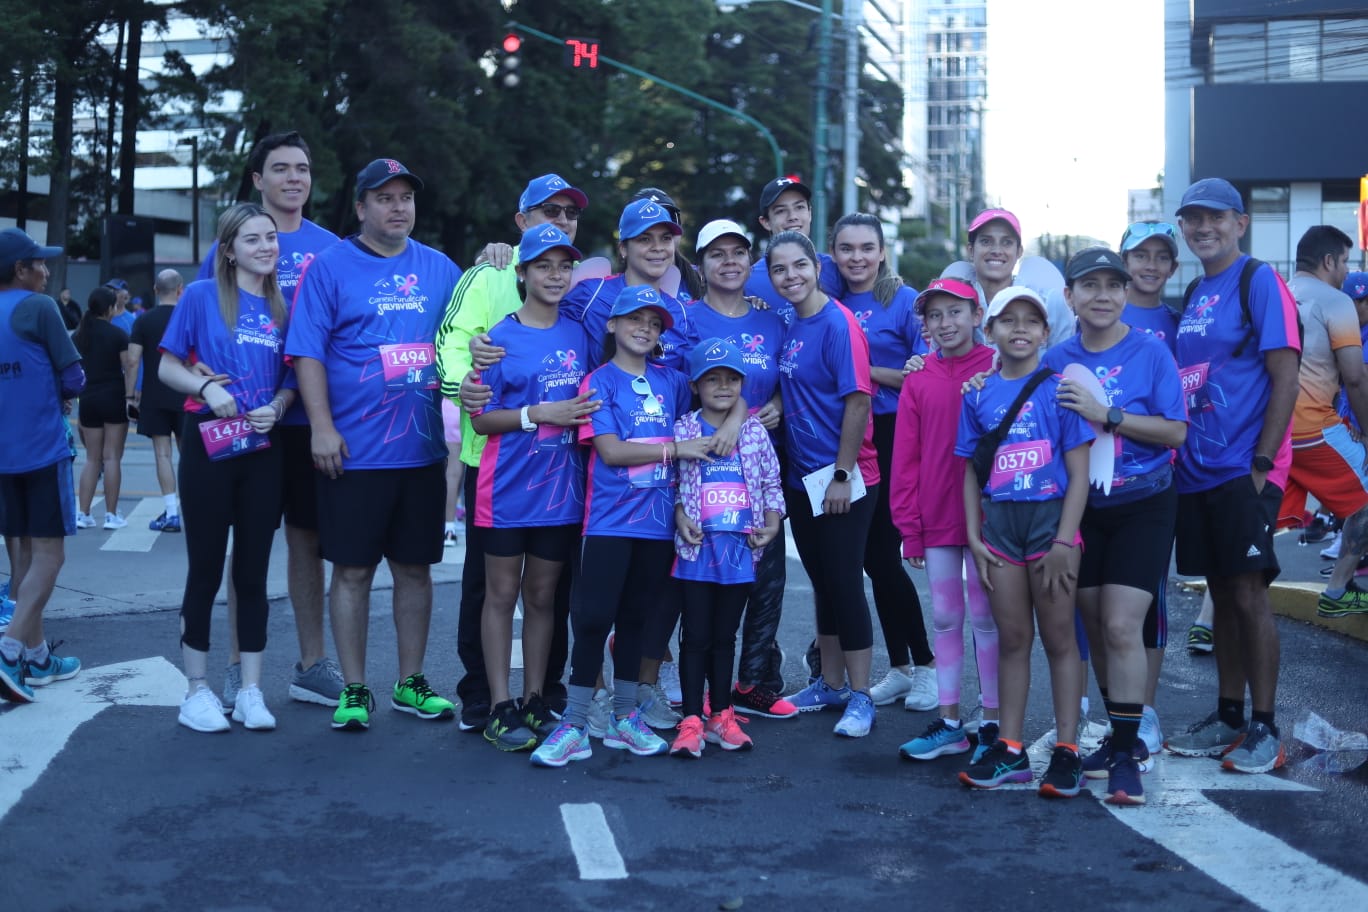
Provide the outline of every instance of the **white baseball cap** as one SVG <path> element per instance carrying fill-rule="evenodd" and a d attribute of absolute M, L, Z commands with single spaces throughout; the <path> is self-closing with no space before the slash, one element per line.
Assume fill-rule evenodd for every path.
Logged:
<path fill-rule="evenodd" d="M 988 308 L 985 318 L 985 325 L 1005 310 L 1009 304 L 1017 300 L 1027 300 L 1036 306 L 1044 320 L 1048 323 L 1048 310 L 1045 302 L 1041 295 L 1035 290 L 1024 285 L 1014 285 L 1003 289 L 994 296 Z"/>
<path fill-rule="evenodd" d="M 695 244 L 695 250 L 700 254 L 715 241 L 722 237 L 729 235 L 736 235 L 750 248 L 752 244 L 743 227 L 734 221 L 726 219 L 719 219 L 708 222 L 700 229 Z"/>

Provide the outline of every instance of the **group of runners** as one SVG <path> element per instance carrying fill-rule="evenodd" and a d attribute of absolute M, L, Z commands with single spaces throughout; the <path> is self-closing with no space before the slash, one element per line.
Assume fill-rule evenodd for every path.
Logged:
<path fill-rule="evenodd" d="M 1344 551 L 1321 605 L 1332 616 L 1368 611 L 1368 595 L 1351 581 L 1365 543 L 1363 449 L 1335 409 L 1341 380 L 1353 414 L 1368 420 L 1368 396 L 1345 235 L 1321 225 L 1303 238 L 1293 285 L 1239 251 L 1249 221 L 1238 191 L 1222 179 L 1199 180 L 1185 192 L 1176 220 L 1130 224 L 1118 247 L 1080 250 L 1062 270 L 1067 316 L 1045 290 L 1017 283 L 1023 229 L 1011 211 L 990 208 L 969 223 L 967 257 L 918 294 L 892 274 L 880 220 L 854 212 L 834 224 L 830 254 L 812 246 L 810 189 L 790 177 L 769 181 L 758 195 L 758 223 L 771 235 L 761 258 L 743 225 L 708 221 L 682 256 L 683 217 L 666 192 L 646 187 L 620 210 L 615 265 L 586 259 L 575 239 L 588 196 L 555 173 L 531 178 L 516 204 L 517 245 L 490 244 L 469 272 L 410 236 L 424 183 L 396 159 L 375 159 L 356 176 L 357 234 L 342 240 L 302 217 L 310 186 L 308 144 L 293 132 L 263 139 L 250 162 L 263 201 L 229 208 L 200 279 L 179 292 L 154 349 L 156 381 L 181 397 L 179 502 L 189 562 L 180 626 L 187 691 L 178 720 L 198 732 L 275 728 L 261 688 L 268 616 L 266 577 L 273 533 L 284 518 L 299 651 L 289 696 L 334 707 L 334 729 L 366 730 L 376 703 L 365 672 L 370 590 L 382 558 L 391 572 L 399 671 L 390 706 L 423 719 L 455 719 L 458 705 L 435 691 L 424 674 L 433 598 L 430 569 L 451 537 L 449 441 L 465 463 L 466 553 L 458 628 L 460 727 L 550 768 L 589 758 L 593 741 L 642 756 L 751 748 L 745 717 L 837 711 L 836 736 L 866 737 L 881 705 L 936 712 L 926 729 L 899 749 L 911 761 L 972 753 L 958 779 L 977 789 L 1033 780 L 1024 721 L 1035 627 L 1048 657 L 1056 728 L 1041 795 L 1073 797 L 1089 777 L 1105 779 L 1107 801 L 1139 805 L 1154 752 L 1219 758 L 1229 771 L 1268 772 L 1284 759 L 1274 708 L 1279 650 L 1266 590 L 1278 569 L 1271 536 L 1278 523 L 1300 522 L 1306 490 L 1345 518 Z M 15 230 L 0 232 L 0 350 L 3 418 L 39 429 L 22 448 L 0 437 L 0 527 L 10 551 L 15 613 L 0 641 L 0 696 L 20 703 L 81 666 L 49 649 L 41 620 L 76 516 L 63 402 L 82 392 L 82 363 L 45 288 L 45 260 L 60 254 Z M 1220 683 L 1215 713 L 1164 742 L 1153 705 L 1167 626 L 1164 594 L 1176 528 L 1178 571 L 1209 580 Z M 778 635 L 785 586 L 785 518 L 813 590 L 817 626 L 805 686 L 786 697 Z M 221 694 L 208 685 L 211 611 L 226 565 L 230 574 L 231 660 Z M 1089 659 L 1105 702 L 1109 734 L 1085 757 L 1077 741 Z M 1177 268 L 1180 235 L 1204 270 L 1178 309 L 1161 297 Z M 983 719 L 971 721 L 962 704 L 965 614 L 971 622 Z M 875 681 L 867 573 L 887 651 L 888 673 Z M 930 579 L 932 637 L 902 557 Z M 338 662 L 324 654 L 324 560 L 333 564 L 328 609 Z M 522 601 L 521 693 L 512 691 L 515 606 Z"/>

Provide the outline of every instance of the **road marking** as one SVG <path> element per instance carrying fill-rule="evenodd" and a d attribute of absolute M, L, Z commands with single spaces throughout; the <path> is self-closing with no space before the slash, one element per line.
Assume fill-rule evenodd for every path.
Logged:
<path fill-rule="evenodd" d="M 126 518 L 128 525 L 121 529 L 113 531 L 101 546 L 101 551 L 134 552 L 149 552 L 161 534 L 148 528 L 148 523 L 158 517 L 164 509 L 164 502 L 160 497 L 152 498 L 143 498 Z"/>
<path fill-rule="evenodd" d="M 1205 791 L 1256 791 L 1317 792 L 1315 788 L 1266 774 L 1249 775 L 1222 771 L 1217 760 L 1165 757 L 1158 758 L 1155 770 L 1144 777 L 1147 804 L 1138 808 L 1105 807 L 1131 829 L 1191 863 L 1193 867 L 1266 912 L 1299 912 L 1310 904 L 1323 908 L 1368 909 L 1368 886 L 1322 863 L 1274 837 L 1244 823 L 1206 798 Z"/>
<path fill-rule="evenodd" d="M 562 804 L 560 808 L 563 824 L 569 837 L 582 880 L 599 880 L 626 879 L 628 875 L 623 859 L 617 849 L 612 832 L 608 825 L 601 806 L 596 803 L 581 804 Z"/>
<path fill-rule="evenodd" d="M 14 706 L 0 714 L 0 821 L 38 779 L 63 748 L 79 726 L 114 704 L 168 707 L 180 706 L 187 682 L 181 672 L 164 658 L 154 657 L 135 661 L 83 670 L 77 678 L 66 682 L 57 682 L 37 690 L 37 702 L 27 706 Z"/>

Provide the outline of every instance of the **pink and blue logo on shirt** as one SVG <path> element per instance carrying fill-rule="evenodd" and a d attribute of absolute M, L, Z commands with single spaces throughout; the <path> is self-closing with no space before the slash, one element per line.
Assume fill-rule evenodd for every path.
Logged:
<path fill-rule="evenodd" d="M 1122 365 L 1118 365 L 1110 369 L 1100 366 L 1095 369 L 1095 373 L 1100 383 L 1105 390 L 1111 390 L 1116 387 L 1120 375 L 1123 369 Z"/>
<path fill-rule="evenodd" d="M 790 340 L 784 344 L 779 365 L 781 373 L 791 377 L 793 372 L 798 367 L 798 357 L 804 345 L 803 340 Z"/>
<path fill-rule="evenodd" d="M 745 353 L 754 353 L 759 352 L 763 353 L 764 348 L 765 338 L 763 334 L 757 334 L 741 333 L 742 348 Z"/>
<path fill-rule="evenodd" d="M 867 322 L 873 314 L 872 310 L 857 310 L 851 312 L 857 320 L 862 331 L 868 333 Z"/>

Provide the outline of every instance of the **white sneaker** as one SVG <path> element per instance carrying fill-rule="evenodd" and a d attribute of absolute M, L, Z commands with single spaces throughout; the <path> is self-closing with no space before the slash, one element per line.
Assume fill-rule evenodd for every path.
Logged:
<path fill-rule="evenodd" d="M 966 714 L 961 713 L 961 719 L 965 730 L 967 734 L 977 735 L 983 720 L 983 708 L 981 694 L 974 708 Z"/>
<path fill-rule="evenodd" d="M 104 530 L 113 530 L 123 528 L 127 526 L 127 522 L 119 512 L 112 513 L 106 512 L 103 527 Z"/>
<path fill-rule="evenodd" d="M 907 696 L 913 688 L 914 680 L 912 676 L 904 673 L 895 667 L 891 667 L 881 681 L 870 688 L 869 694 L 875 706 L 884 706 L 892 703 Z"/>
<path fill-rule="evenodd" d="M 249 730 L 274 730 L 276 726 L 276 719 L 267 709 L 262 692 L 258 686 L 253 685 L 239 690 L 232 714 L 233 721 L 241 723 Z"/>
<path fill-rule="evenodd" d="M 682 704 L 682 689 L 678 663 L 668 661 L 661 663 L 658 676 L 658 681 L 669 702 L 673 707 Z"/>
<path fill-rule="evenodd" d="M 643 684 L 638 684 L 637 695 L 638 712 L 642 721 L 651 728 L 665 730 L 675 729 L 684 718 L 671 707 L 660 684 Z"/>
<path fill-rule="evenodd" d="M 78 529 L 93 528 L 97 526 L 97 522 L 92 515 L 85 513 L 78 512 L 76 514 L 75 524 Z"/>
<path fill-rule="evenodd" d="M 1341 551 L 1341 536 L 1337 534 L 1331 544 L 1320 552 L 1322 558 L 1329 560 L 1335 561 L 1339 559 Z"/>
<path fill-rule="evenodd" d="M 1145 743 L 1152 757 L 1160 755 L 1163 742 L 1163 737 L 1156 710 L 1146 705 L 1143 710 L 1138 735 Z"/>
<path fill-rule="evenodd" d="M 187 696 L 181 705 L 178 720 L 180 724 L 196 731 L 209 733 L 229 731 L 230 726 L 224 714 L 223 708 L 218 698 L 208 687 L 201 685 L 191 694 Z"/>
<path fill-rule="evenodd" d="M 915 666 L 913 670 L 911 687 L 905 698 L 904 708 L 910 711 L 929 711 L 937 709 L 939 704 L 939 697 L 936 671 L 934 667 L 926 666 Z"/>

